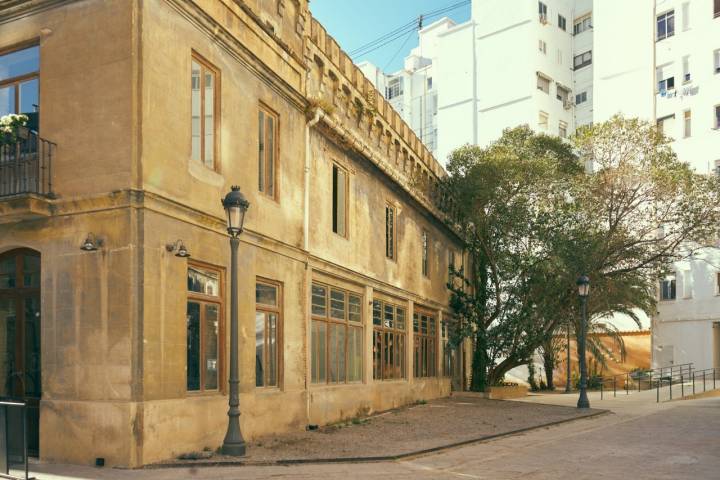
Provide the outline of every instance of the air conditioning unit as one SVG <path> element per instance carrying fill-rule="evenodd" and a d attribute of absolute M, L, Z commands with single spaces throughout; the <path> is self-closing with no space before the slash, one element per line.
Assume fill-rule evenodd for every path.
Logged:
<path fill-rule="evenodd" d="M 568 100 L 563 103 L 563 106 L 565 110 L 570 110 L 574 105 L 574 103 L 573 102 Z"/>
<path fill-rule="evenodd" d="M 543 15 L 541 15 L 540 18 L 540 23 L 544 25 L 546 25 L 548 22 L 547 16 Z"/>

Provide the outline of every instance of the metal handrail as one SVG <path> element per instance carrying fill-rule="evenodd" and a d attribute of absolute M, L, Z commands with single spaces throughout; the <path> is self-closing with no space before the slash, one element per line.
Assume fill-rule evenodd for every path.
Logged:
<path fill-rule="evenodd" d="M 48 196 L 52 196 L 52 163 L 56 144 L 39 136 L 37 132 L 28 129 L 24 127 L 19 127 L 12 143 L 0 144 L 0 197 L 31 193 Z"/>
<path fill-rule="evenodd" d="M 12 480 L 34 480 L 34 477 L 29 477 L 28 454 L 27 402 L 10 399 L 4 399 L 0 398 L 0 410 L 4 413 L 0 417 L 3 421 L 0 427 L 0 446 L 4 446 L 4 451 L 0 451 L 0 478 Z M 9 428 L 8 421 L 8 410 L 12 407 L 21 409 L 23 436 L 22 440 L 24 476 L 20 477 L 10 475 L 10 445 L 8 432 Z"/>
<path fill-rule="evenodd" d="M 612 385 L 613 397 L 617 397 L 617 379 L 623 376 L 625 381 L 622 389 L 629 395 L 630 391 L 631 380 L 635 381 L 639 393 L 642 389 L 642 385 L 644 381 L 648 383 L 645 385 L 652 389 L 655 383 L 670 379 L 671 383 L 674 378 L 678 376 L 682 376 L 686 371 L 689 377 L 695 363 L 687 363 L 665 366 L 633 372 L 626 372 L 609 376 L 604 376 L 600 378 L 600 382 L 601 401 L 604 397 L 604 391 L 607 384 Z"/>

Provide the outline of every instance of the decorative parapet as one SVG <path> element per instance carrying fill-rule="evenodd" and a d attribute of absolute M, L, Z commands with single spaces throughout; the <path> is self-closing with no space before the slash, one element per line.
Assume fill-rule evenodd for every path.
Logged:
<path fill-rule="evenodd" d="M 443 217 L 433 206 L 430 200 L 432 190 L 438 179 L 445 175 L 445 170 L 407 124 L 340 47 L 317 20 L 311 17 L 310 34 L 304 51 L 309 72 L 306 91 L 311 107 L 320 107 L 330 117 L 325 121 L 344 137 L 350 137 L 353 145 L 393 178 L 414 193 L 421 193 L 423 205 L 437 215 Z"/>

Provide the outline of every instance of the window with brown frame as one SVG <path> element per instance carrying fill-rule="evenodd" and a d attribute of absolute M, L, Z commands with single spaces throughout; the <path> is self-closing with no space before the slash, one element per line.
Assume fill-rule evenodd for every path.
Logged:
<path fill-rule="evenodd" d="M 346 170 L 336 164 L 333 164 L 332 175 L 332 187 L 333 191 L 332 206 L 332 224 L 333 232 L 347 238 L 347 202 L 348 180 L 348 175 Z"/>
<path fill-rule="evenodd" d="M 311 330 L 311 379 L 313 384 L 336 384 L 362 381 L 363 360 L 362 296 L 342 289 L 315 282 L 313 282 L 311 296 L 312 325 Z"/>
<path fill-rule="evenodd" d="M 259 279 L 256 282 L 256 304 L 255 327 L 256 351 L 256 387 L 278 387 L 281 381 L 282 369 L 282 292 L 280 283 Z"/>
<path fill-rule="evenodd" d="M 258 160 L 258 166 L 259 170 L 258 183 L 259 191 L 272 198 L 276 198 L 276 167 L 278 148 L 278 116 L 269 110 L 261 106 L 259 110 L 258 119 L 258 137 L 259 141 Z"/>
<path fill-rule="evenodd" d="M 406 377 L 405 369 L 406 347 L 406 308 L 379 300 L 373 300 L 373 379 L 380 380 L 402 379 Z"/>
<path fill-rule="evenodd" d="M 197 161 L 209 168 L 216 169 L 217 161 L 217 135 L 219 116 L 219 71 L 197 55 L 193 53 L 191 61 L 191 159 Z"/>
<path fill-rule="evenodd" d="M 429 274 L 429 254 L 428 247 L 429 240 L 427 231 L 423 230 L 422 232 L 421 243 L 422 256 L 421 260 L 422 264 L 422 274 L 427 277 Z"/>
<path fill-rule="evenodd" d="M 219 269 L 197 264 L 189 264 L 187 274 L 187 315 L 186 319 L 187 333 L 187 391 L 198 391 L 219 390 L 219 383 L 222 371 L 222 343 L 224 323 L 223 296 L 223 282 L 222 273 Z"/>
<path fill-rule="evenodd" d="M 436 377 L 436 368 L 437 350 L 436 345 L 437 319 L 433 314 L 420 310 L 413 314 L 414 348 L 414 360 L 413 365 L 414 377 L 418 378 L 423 377 Z"/>
<path fill-rule="evenodd" d="M 38 130 L 39 122 L 38 116 L 39 108 L 39 45 L 17 49 L 0 54 L 0 116 L 11 114 L 23 114 L 29 117 L 27 125 L 31 130 Z"/>
<path fill-rule="evenodd" d="M 385 229 L 386 257 L 390 259 L 396 259 L 396 247 L 395 228 L 397 215 L 395 207 L 389 204 L 386 204 L 385 211 Z"/>

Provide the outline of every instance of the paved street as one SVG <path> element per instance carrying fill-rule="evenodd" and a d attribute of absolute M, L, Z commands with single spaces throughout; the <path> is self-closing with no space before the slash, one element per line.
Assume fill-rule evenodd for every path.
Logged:
<path fill-rule="evenodd" d="M 524 477 L 536 479 L 578 478 L 607 479 L 613 478 L 654 479 L 716 479 L 720 470 L 720 397 L 655 404 L 649 397 L 650 391 L 601 402 L 596 394 L 589 396 L 593 406 L 612 409 L 614 413 L 506 438 L 404 461 L 379 463 L 310 465 L 271 467 L 234 467 L 129 471 L 53 465 L 34 465 L 34 471 L 39 479 L 216 479 L 341 478 L 345 480 L 358 478 L 407 479 L 510 479 Z M 563 404 L 572 404 L 575 396 L 557 395 L 530 396 L 525 401 Z"/>

